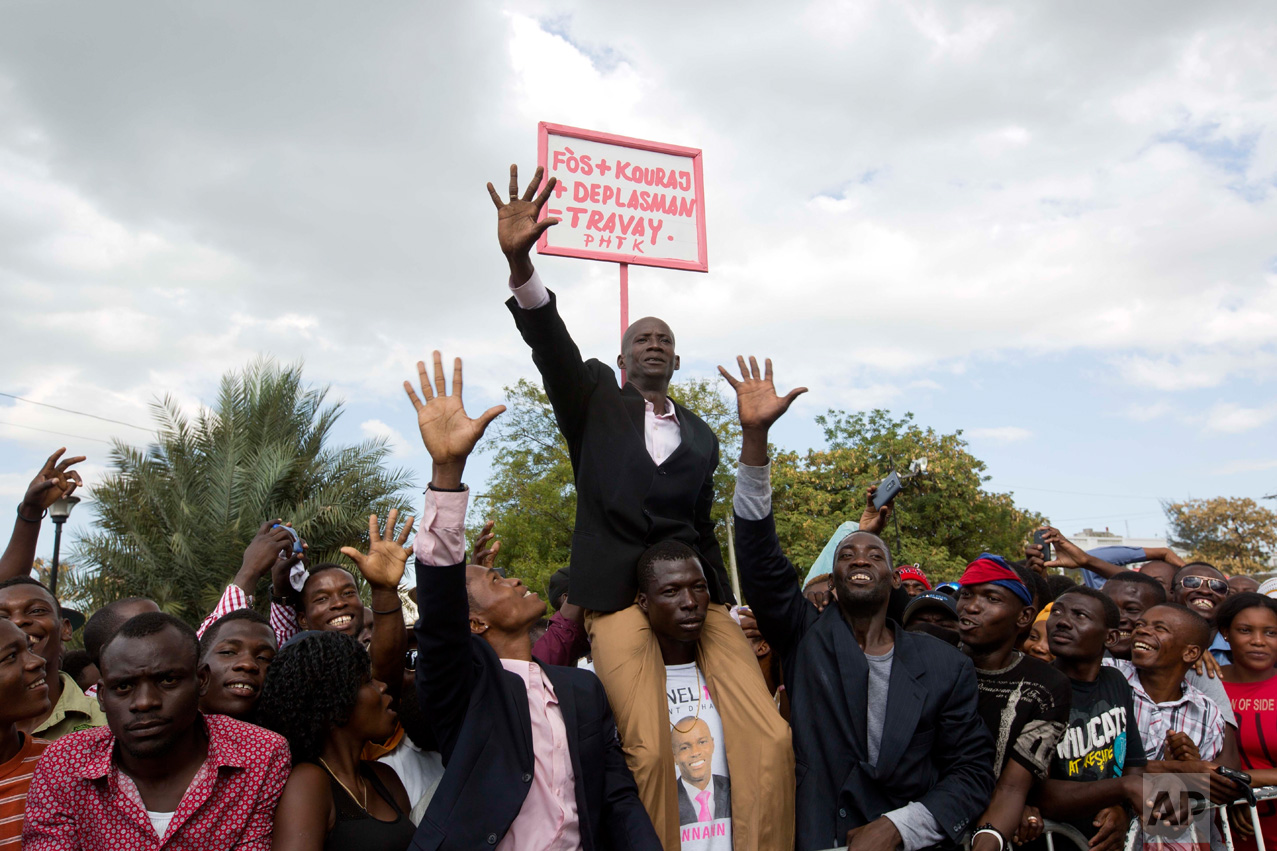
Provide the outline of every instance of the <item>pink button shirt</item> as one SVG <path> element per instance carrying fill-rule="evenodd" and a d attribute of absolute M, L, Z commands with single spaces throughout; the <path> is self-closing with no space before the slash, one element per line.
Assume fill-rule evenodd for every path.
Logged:
<path fill-rule="evenodd" d="M 501 659 L 503 667 L 524 679 L 530 713 L 534 762 L 533 780 L 519 813 L 497 847 L 501 851 L 577 851 L 581 846 L 574 777 L 563 716 L 554 688 L 538 664 L 519 660 Z M 465 554 L 464 521 L 469 491 L 451 492 L 427 490 L 420 524 L 414 543 L 417 570 L 428 570 L 430 565 L 458 564 Z"/>
<path fill-rule="evenodd" d="M 575 851 L 581 847 L 575 789 L 575 778 L 571 763 L 565 724 L 553 686 L 538 664 L 502 658 L 501 663 L 506 670 L 521 676 L 526 685 L 530 712 L 534 757 L 533 781 L 518 815 L 497 847 L 498 851 Z"/>

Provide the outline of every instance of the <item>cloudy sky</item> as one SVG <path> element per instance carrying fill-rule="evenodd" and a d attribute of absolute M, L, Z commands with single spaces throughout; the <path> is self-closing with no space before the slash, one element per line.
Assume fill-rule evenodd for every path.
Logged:
<path fill-rule="evenodd" d="M 888 408 L 945 431 L 962 428 L 999 488 L 1073 533 L 1086 526 L 1154 536 L 1165 528 L 1157 499 L 1277 492 L 1277 21 L 1268 2 L 985 3 L 844 1 L 621 4 L 602 2 L 49 4 L 9 0 L 0 36 L 0 392 L 146 427 L 151 400 L 168 393 L 191 409 L 212 399 L 219 376 L 261 353 L 305 362 L 308 378 L 348 402 L 340 436 L 390 435 L 398 462 L 429 475 L 399 383 L 433 347 L 465 357 L 473 410 L 500 400 L 502 386 L 535 371 L 502 303 L 506 281 L 485 181 L 501 183 L 510 161 L 534 168 L 537 121 L 550 121 L 704 149 L 710 273 L 633 268 L 631 315 L 660 314 L 678 331 L 684 375 L 705 376 L 740 351 L 773 356 L 779 384 L 810 386 L 775 436 L 796 449 L 820 442 L 812 417 L 826 409 Z M 88 456 L 89 483 L 103 473 L 109 437 L 144 444 L 147 432 L 0 397 L 0 498 L 13 504 L 45 454 L 63 443 Z M 546 257 L 538 262 L 584 352 L 611 360 L 618 346 L 615 266 Z"/>

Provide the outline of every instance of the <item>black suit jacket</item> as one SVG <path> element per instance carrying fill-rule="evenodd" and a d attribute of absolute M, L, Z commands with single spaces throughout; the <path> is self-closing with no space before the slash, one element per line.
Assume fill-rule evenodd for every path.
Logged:
<path fill-rule="evenodd" d="M 972 662 L 957 649 L 929 635 L 906 632 L 893 622 L 895 646 L 877 765 L 870 765 L 866 741 L 868 662 L 835 603 L 820 613 L 802 597 L 794 568 L 781 551 L 772 516 L 755 522 L 737 516 L 735 528 L 738 564 L 744 592 L 765 639 L 780 656 L 791 708 L 791 724 L 796 755 L 796 843 L 798 851 L 844 845 L 847 831 L 870 822 L 885 813 L 915 801 L 923 803 L 955 845 L 969 824 L 984 811 L 995 783 L 993 738 L 977 712 L 977 682 Z"/>
<path fill-rule="evenodd" d="M 420 617 L 415 626 L 419 650 L 416 684 L 421 708 L 439 743 L 445 771 L 410 846 L 415 851 L 471 851 L 494 846 L 505 834 L 518 813 L 531 785 L 535 765 L 526 685 L 519 675 L 506 671 L 488 642 L 470 634 L 464 564 L 445 567 L 421 564 L 417 567 Z M 589 670 L 542 665 L 555 690 L 564 719 L 575 783 L 581 841 L 585 851 L 660 851 L 660 843 L 637 794 L 637 789 L 620 746 L 614 720 L 601 683 Z"/>
<path fill-rule="evenodd" d="M 730 782 L 729 778 L 718 775 L 712 775 L 714 808 L 713 819 L 731 818 Z M 698 823 L 698 810 L 689 796 L 686 788 L 681 779 L 677 784 L 679 801 L 680 826 Z"/>
<path fill-rule="evenodd" d="M 577 495 L 576 518 L 571 547 L 569 600 L 587 609 L 603 612 L 618 611 L 632 605 L 637 591 L 636 566 L 641 553 L 651 545 L 673 538 L 697 549 L 706 565 L 711 598 L 717 603 L 734 603 L 710 513 L 713 501 L 713 476 L 719 461 L 718 440 L 706 423 L 682 405 L 675 405 L 683 442 L 658 468 L 647 452 L 644 432 L 645 400 L 633 385 L 618 386 L 614 370 L 595 359 L 584 361 L 558 313 L 553 292 L 548 305 L 525 311 L 512 298 L 507 302 L 523 339 L 528 343 L 571 456 Z"/>

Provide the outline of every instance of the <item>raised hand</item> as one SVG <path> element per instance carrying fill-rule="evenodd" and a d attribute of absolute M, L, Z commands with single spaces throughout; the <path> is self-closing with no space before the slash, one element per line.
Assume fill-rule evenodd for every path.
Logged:
<path fill-rule="evenodd" d="M 418 424 L 423 441 L 433 460 L 436 474 L 446 473 L 450 482 L 434 481 L 435 486 L 452 487 L 460 483 L 460 474 L 468 457 L 490 423 L 507 408 L 503 405 L 493 406 L 474 420 L 465 413 L 462 398 L 462 362 L 460 358 L 454 359 L 452 395 L 447 395 L 440 351 L 433 354 L 434 389 L 428 379 L 424 361 L 417 364 L 421 389 L 426 402 L 420 400 L 409 381 L 404 381 L 404 387 L 417 412 Z"/>
<path fill-rule="evenodd" d="M 500 548 L 500 542 L 493 531 L 495 520 L 488 520 L 484 525 L 472 548 L 472 553 L 469 563 L 489 568 L 494 567 L 496 556 Z"/>
<path fill-rule="evenodd" d="M 783 397 L 778 395 L 773 382 L 772 365 L 770 359 L 765 359 L 765 368 L 761 377 L 756 359 L 751 355 L 747 369 L 744 357 L 738 355 L 737 360 L 741 375 L 741 379 L 735 379 L 721 364 L 717 369 L 737 393 L 738 415 L 743 429 L 768 429 L 789 407 L 796 398 L 808 390 L 804 387 L 796 388 Z"/>
<path fill-rule="evenodd" d="M 874 508 L 873 498 L 877 490 L 877 485 L 870 485 L 866 493 L 866 506 L 859 520 L 859 530 L 877 535 L 881 535 L 893 510 L 891 500 L 881 508 Z"/>
<path fill-rule="evenodd" d="M 54 452 L 47 460 L 28 487 L 20 507 L 22 514 L 30 519 L 37 519 L 58 500 L 72 495 L 78 486 L 82 486 L 83 482 L 78 472 L 69 468 L 73 465 L 86 460 L 86 456 L 75 456 L 58 461 L 67 450 L 63 447 Z"/>
<path fill-rule="evenodd" d="M 1053 545 L 1055 558 L 1044 563 L 1044 567 L 1082 568 L 1088 565 L 1088 557 L 1086 553 L 1074 544 L 1066 539 L 1055 527 L 1046 526 L 1043 538 L 1045 542 Z"/>
<path fill-rule="evenodd" d="M 364 577 L 374 589 L 393 590 L 397 588 L 403 576 L 407 558 L 412 548 L 406 545 L 412 530 L 414 518 L 409 516 L 397 536 L 393 536 L 398 516 L 398 509 L 391 509 L 386 518 L 385 537 L 381 534 L 377 514 L 369 515 L 369 551 L 366 555 L 351 547 L 342 547 L 341 552 L 352 560 Z"/>
<path fill-rule="evenodd" d="M 282 563 L 286 576 L 289 568 L 305 555 L 294 552 L 294 540 L 292 534 L 284 527 L 282 519 L 271 519 L 264 522 L 245 550 L 241 566 L 232 582 L 251 596 L 255 593 L 258 582 L 270 570 L 273 576 Z"/>
<path fill-rule="evenodd" d="M 491 182 L 487 184 L 488 191 L 498 211 L 498 239 L 502 252 L 509 258 L 526 257 L 543 232 L 560 221 L 556 218 L 537 220 L 557 181 L 552 177 L 538 195 L 537 190 L 545 171 L 539 166 L 521 197 L 518 188 L 518 176 L 517 165 L 510 166 L 509 201 L 503 201 Z"/>

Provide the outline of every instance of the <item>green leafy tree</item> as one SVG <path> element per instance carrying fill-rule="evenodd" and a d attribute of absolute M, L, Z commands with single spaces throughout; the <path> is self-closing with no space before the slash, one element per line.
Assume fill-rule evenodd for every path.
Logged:
<path fill-rule="evenodd" d="M 498 565 L 510 567 L 528 587 L 543 594 L 551 573 L 568 564 L 575 513 L 575 491 L 569 453 L 543 389 L 531 381 L 520 379 L 515 385 L 505 388 L 507 412 L 495 421 L 485 442 L 493 454 L 493 471 L 484 493 L 475 498 L 471 541 L 484 521 L 492 519 L 501 542 Z M 730 516 L 735 464 L 740 438 L 734 403 L 726 397 L 715 380 L 696 378 L 670 384 L 670 396 L 705 420 L 720 440 L 720 465 L 715 475 L 716 497 L 711 515 L 719 529 L 719 541 L 726 546 L 725 526 Z"/>
<path fill-rule="evenodd" d="M 384 516 L 390 508 L 408 509 L 395 495 L 412 484 L 404 471 L 385 467 L 388 451 L 382 438 L 350 446 L 331 445 L 331 432 L 341 413 L 341 403 L 326 403 L 328 388 L 305 387 L 299 365 L 283 367 L 263 358 L 223 377 L 216 406 L 189 417 L 168 397 L 153 406 L 158 440 L 143 452 L 117 442 L 109 456 L 112 470 L 94 492 L 97 524 L 75 542 L 79 568 L 72 576 L 68 593 L 92 607 L 126 596 L 150 596 L 166 611 L 195 624 L 207 614 L 240 565 L 242 553 L 264 519 L 278 517 L 291 522 L 308 544 L 312 562 L 336 560 L 343 545 L 366 549 L 369 512 Z"/>
<path fill-rule="evenodd" d="M 773 500 L 779 537 L 786 552 L 799 569 L 806 572 L 841 521 L 858 520 L 864 507 L 866 488 L 883 480 L 893 469 L 904 474 L 913 458 L 927 458 L 927 475 L 912 478 L 893 503 L 894 515 L 884 534 L 897 564 L 918 562 L 936 582 L 955 580 L 965 565 L 984 550 L 1015 560 L 1023 557 L 1023 544 L 1042 517 L 1016 507 L 1011 495 L 985 491 L 986 465 L 969 453 L 960 430 L 948 435 L 917 425 L 911 412 L 896 420 L 886 410 L 852 413 L 831 410 L 815 419 L 824 431 L 827 448 L 773 453 Z"/>
<path fill-rule="evenodd" d="M 1171 545 L 1189 550 L 1191 559 L 1208 562 L 1227 572 L 1255 573 L 1270 569 L 1277 550 L 1277 514 L 1249 498 L 1216 497 L 1209 499 L 1192 499 L 1182 502 L 1169 502 L 1162 504 L 1170 525 Z"/>

